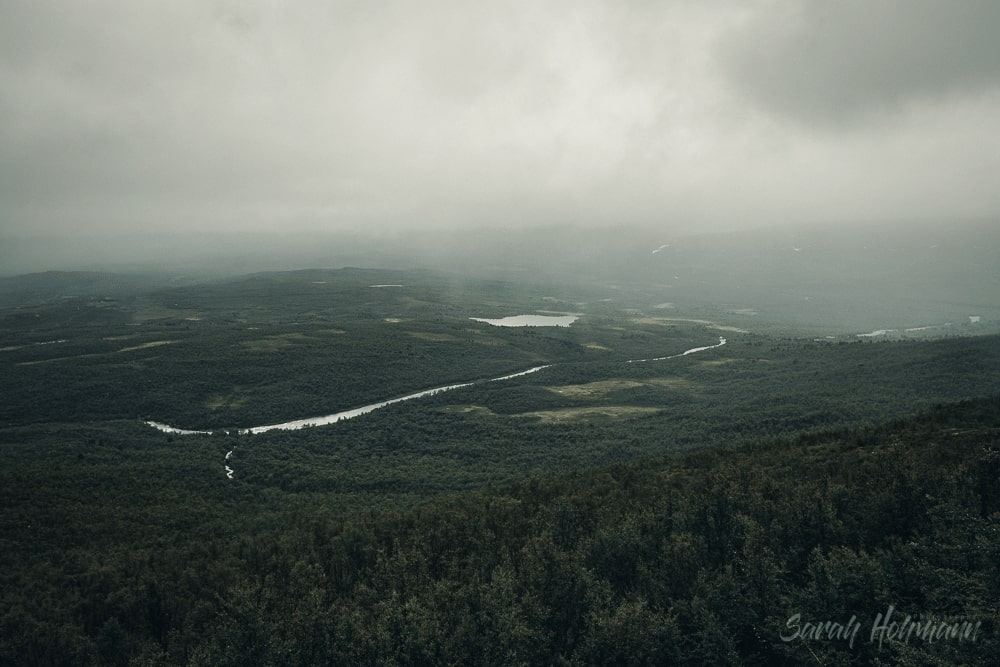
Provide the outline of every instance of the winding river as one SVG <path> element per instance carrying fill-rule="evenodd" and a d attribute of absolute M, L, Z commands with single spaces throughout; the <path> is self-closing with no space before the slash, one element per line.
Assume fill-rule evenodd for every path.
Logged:
<path fill-rule="evenodd" d="M 256 434 L 276 430 L 297 430 L 307 427 L 327 425 L 343 420 L 350 419 L 393 404 L 449 391 L 474 385 L 476 380 L 433 388 L 353 409 L 322 416 L 296 420 L 275 424 L 251 427 L 239 430 L 239 434 Z M 676 355 L 645 359 L 627 360 L 626 363 L 643 363 L 660 361 L 677 358 L 723 346 L 728 341 L 720 336 L 718 344 L 693 348 Z M 214 431 L 180 429 L 158 422 L 149 420 L 146 424 L 163 432 L 180 435 L 212 435 Z M 553 366 L 549 364 L 534 367 L 526 370 L 491 379 L 487 382 L 499 382 L 534 373 Z M 226 455 L 225 471 L 228 478 L 233 479 L 234 470 L 227 464 L 234 450 L 230 450 Z"/>

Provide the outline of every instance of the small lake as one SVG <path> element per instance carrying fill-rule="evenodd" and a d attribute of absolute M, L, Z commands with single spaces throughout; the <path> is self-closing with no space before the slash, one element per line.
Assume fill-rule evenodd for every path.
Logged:
<path fill-rule="evenodd" d="M 475 321 L 482 322 L 495 326 L 508 327 L 540 327 L 545 326 L 568 327 L 580 317 L 577 315 L 560 315 L 556 316 L 544 315 L 517 315 L 497 319 L 477 318 L 469 318 Z"/>

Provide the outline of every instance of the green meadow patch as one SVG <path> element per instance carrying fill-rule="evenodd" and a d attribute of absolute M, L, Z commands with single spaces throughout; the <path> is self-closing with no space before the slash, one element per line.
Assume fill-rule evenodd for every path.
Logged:
<path fill-rule="evenodd" d="M 450 334 L 441 333 L 425 332 L 411 331 L 407 334 L 419 339 L 432 342 L 453 342 L 458 340 L 456 337 Z"/>
<path fill-rule="evenodd" d="M 612 406 L 599 406 L 564 408 L 520 413 L 514 416 L 519 417 L 536 418 L 544 422 L 554 423 L 592 419 L 619 419 L 635 417 L 652 414 L 660 411 L 661 408 L 637 406 L 616 405 Z"/>
<path fill-rule="evenodd" d="M 243 346 L 250 351 L 266 353 L 280 351 L 293 345 L 297 342 L 307 341 L 309 337 L 299 332 L 287 333 L 267 336 L 263 338 L 243 342 Z"/>
<path fill-rule="evenodd" d="M 574 384 L 551 386 L 545 387 L 550 391 L 563 397 L 571 399 L 600 400 L 615 392 L 646 387 L 654 387 L 672 389 L 691 389 L 694 383 L 689 379 L 678 377 L 660 377 L 641 380 L 617 379 L 611 379 L 579 384 Z"/>
<path fill-rule="evenodd" d="M 241 387 L 234 387 L 232 391 L 228 393 L 218 393 L 211 396 L 205 401 L 205 405 L 209 410 L 230 409 L 241 407 L 247 401 L 248 397 L 245 389 Z"/>

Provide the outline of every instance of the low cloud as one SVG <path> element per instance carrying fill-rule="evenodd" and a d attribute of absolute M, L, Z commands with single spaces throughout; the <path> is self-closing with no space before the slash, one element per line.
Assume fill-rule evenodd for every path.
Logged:
<path fill-rule="evenodd" d="M 780 9 L 753 14 L 721 49 L 721 58 L 732 83 L 760 105 L 805 124 L 847 125 L 880 118 L 890 119 L 910 105 L 938 104 L 957 97 L 996 92 L 1000 87 L 1000 55 L 996 31 L 1000 21 L 1000 4 L 986 0 L 959 0 L 950 3 L 933 0 L 890 0 L 875 2 L 851 0 L 840 2 L 779 2 Z"/>
<path fill-rule="evenodd" d="M 1000 163 L 1000 102 L 997 55 L 990 32 L 1000 12 L 989 3 L 748 3 L 731 1 L 646 3 L 396 2 L 151 2 L 7 2 L 0 30 L 0 235 L 161 231 L 382 230 L 521 226 L 638 224 L 675 229 L 736 228 L 778 223 L 891 217 L 995 215 L 1000 205 L 994 186 Z"/>

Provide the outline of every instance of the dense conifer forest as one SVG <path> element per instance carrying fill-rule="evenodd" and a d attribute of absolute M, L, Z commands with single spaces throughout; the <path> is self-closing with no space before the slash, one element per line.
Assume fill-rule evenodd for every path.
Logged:
<path fill-rule="evenodd" d="M 637 297 L 555 285 L 462 280 L 436 273 L 345 270 L 280 273 L 188 286 L 117 276 L 45 276 L 5 292 L 0 319 L 0 665 L 118 665 L 985 664 L 1000 651 L 997 632 L 1000 571 L 1000 341 L 958 326 L 951 335 L 794 337 L 703 304 L 662 309 Z M 330 426 L 247 434 L 239 429 L 329 413 L 456 382 L 470 386 L 388 406 Z M 524 312 L 575 313 L 581 318 L 568 328 L 501 328 L 468 319 Z M 146 421 L 212 433 L 162 432 Z M 489 379 L 541 365 L 546 369 L 503 381 Z"/>
<path fill-rule="evenodd" d="M 789 0 L 519 2 L 303 0 L 0 0 L 0 667 L 543 667 L 636 666 L 1000 667 L 1000 1 L 836 2 Z"/>

